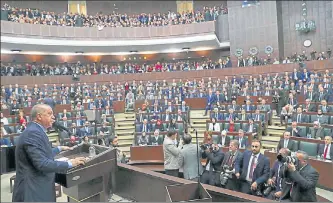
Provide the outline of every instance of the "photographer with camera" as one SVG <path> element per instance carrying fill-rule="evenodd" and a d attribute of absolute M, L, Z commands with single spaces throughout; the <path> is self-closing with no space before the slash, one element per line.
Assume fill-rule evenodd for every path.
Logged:
<path fill-rule="evenodd" d="M 282 193 L 283 179 L 280 172 L 283 165 L 282 161 L 276 160 L 274 164 L 272 169 L 270 171 L 270 175 L 268 180 L 266 184 L 265 182 L 265 188 L 263 193 L 264 197 L 269 198 L 267 199 L 277 200 L 281 197 Z M 280 156 L 284 157 L 290 156 L 291 153 L 288 148 L 281 148 L 279 151 L 279 155 L 282 155 Z"/>
<path fill-rule="evenodd" d="M 235 175 L 235 164 L 236 160 L 241 158 L 243 153 L 239 151 L 239 141 L 237 140 L 232 140 L 229 145 L 229 151 L 225 153 L 225 159 L 224 157 L 221 167 L 222 165 L 222 171 L 220 175 L 220 182 L 223 188 L 230 189 L 230 190 L 239 191 L 239 182 Z"/>
<path fill-rule="evenodd" d="M 281 169 L 282 172 L 286 172 L 281 176 L 286 178 L 285 183 L 282 188 L 282 194 L 280 199 L 281 201 L 302 202 L 317 202 L 316 191 L 316 186 L 319 178 L 319 174 L 316 169 L 311 166 L 308 161 L 309 157 L 307 153 L 303 151 L 296 151 L 296 157 L 292 157 L 280 158 L 282 163 L 284 163 L 286 170 Z"/>
<path fill-rule="evenodd" d="M 242 157 L 236 161 L 235 166 L 235 170 L 236 176 L 240 181 L 240 190 L 242 193 L 251 194 L 258 196 L 262 196 L 261 188 L 263 184 L 267 181 L 269 177 L 270 167 L 270 163 L 269 159 L 259 152 L 262 145 L 259 140 L 252 140 L 251 151 L 248 150 L 244 152 Z"/>
<path fill-rule="evenodd" d="M 209 184 L 215 186 L 220 184 L 220 180 L 219 180 L 221 169 L 221 164 L 224 158 L 224 154 L 222 151 L 219 147 L 217 143 L 212 143 L 214 144 L 205 144 L 200 146 L 203 151 L 202 158 L 207 158 L 207 161 L 205 166 L 204 167 L 204 171 L 201 177 L 201 183 L 205 184 Z"/>

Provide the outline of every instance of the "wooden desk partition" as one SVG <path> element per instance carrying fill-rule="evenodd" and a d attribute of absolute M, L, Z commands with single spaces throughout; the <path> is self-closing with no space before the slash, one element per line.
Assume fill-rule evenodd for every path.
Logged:
<path fill-rule="evenodd" d="M 164 163 L 163 145 L 159 145 L 157 146 L 131 146 L 130 149 L 130 163 L 128 164 L 156 163 Z"/>
<path fill-rule="evenodd" d="M 309 160 L 309 164 L 315 168 L 318 171 L 319 175 L 318 185 L 323 188 L 328 190 L 333 191 L 333 178 L 332 174 L 333 170 L 333 163 L 331 162 L 326 162 L 324 161 L 311 158 Z M 277 156 L 277 154 L 278 153 L 267 150 L 264 153 L 264 155 L 270 159 L 270 164 L 271 168 L 272 168 Z"/>
<path fill-rule="evenodd" d="M 191 109 L 196 110 L 200 109 L 204 109 L 206 105 L 206 100 L 208 99 L 204 98 L 186 98 L 184 99 L 187 105 L 190 106 Z"/>

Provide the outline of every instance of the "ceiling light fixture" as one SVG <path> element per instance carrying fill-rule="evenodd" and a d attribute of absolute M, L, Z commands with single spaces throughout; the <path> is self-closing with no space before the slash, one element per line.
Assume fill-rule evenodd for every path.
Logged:
<path fill-rule="evenodd" d="M 18 53 L 22 51 L 23 50 L 16 49 L 11 50 L 12 53 Z"/>
<path fill-rule="evenodd" d="M 82 51 L 77 51 L 74 53 L 82 55 L 84 52 Z"/>
<path fill-rule="evenodd" d="M 187 47 L 186 47 L 181 49 L 184 51 L 189 51 L 191 49 Z"/>

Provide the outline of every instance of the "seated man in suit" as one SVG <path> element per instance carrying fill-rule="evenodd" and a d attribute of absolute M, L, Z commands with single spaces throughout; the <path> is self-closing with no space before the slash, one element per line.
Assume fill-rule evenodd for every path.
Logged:
<path fill-rule="evenodd" d="M 75 127 L 77 127 L 75 122 L 73 122 L 70 129 L 68 130 L 70 130 L 70 134 L 73 136 L 77 137 L 81 137 L 80 134 L 80 130 Z"/>
<path fill-rule="evenodd" d="M 145 114 L 139 107 L 139 111 L 136 115 L 136 122 L 143 122 L 143 120 L 148 118 L 147 114 Z"/>
<path fill-rule="evenodd" d="M 231 108 L 229 108 L 229 113 L 225 116 L 224 120 L 228 121 L 233 120 L 234 122 L 237 118 L 237 115 L 235 114 L 233 109 Z"/>
<path fill-rule="evenodd" d="M 162 137 L 159 133 L 159 131 L 157 128 L 154 132 L 153 136 L 149 136 L 149 145 L 162 145 L 163 143 L 163 135 Z"/>
<path fill-rule="evenodd" d="M 263 195 L 269 199 L 270 199 L 278 201 L 282 194 L 282 188 L 284 184 L 284 179 L 281 175 L 280 171 L 282 166 L 283 166 L 283 163 L 278 160 L 276 160 L 273 165 L 273 166 L 270 171 L 269 180 L 268 178 L 267 184 L 273 188 L 271 192 L 269 194 L 265 194 Z M 281 157 L 286 157 L 291 155 L 291 152 L 286 148 L 282 148 L 279 150 L 279 154 L 283 156 Z"/>
<path fill-rule="evenodd" d="M 294 109 L 298 107 L 298 103 L 296 98 L 293 97 L 295 96 L 291 93 L 289 93 L 289 95 L 288 104 Z"/>
<path fill-rule="evenodd" d="M 173 106 L 171 101 L 169 101 L 167 106 L 165 106 L 165 111 L 167 111 L 167 110 L 171 113 L 175 111 L 175 107 Z"/>
<path fill-rule="evenodd" d="M 165 114 L 162 114 L 162 121 L 165 122 L 170 122 L 173 118 L 174 120 L 174 115 L 169 113 L 171 112 L 168 110 L 167 109 Z"/>
<path fill-rule="evenodd" d="M 152 107 L 151 105 L 150 112 L 160 113 L 161 111 L 160 106 L 159 108 L 158 103 L 154 103 Z"/>
<path fill-rule="evenodd" d="M 248 121 L 251 117 L 250 113 L 246 113 L 245 109 L 243 109 L 242 108 L 241 113 L 238 114 L 238 120 L 243 121 Z"/>
<path fill-rule="evenodd" d="M 76 126 L 80 127 L 78 126 L 83 126 L 83 120 L 81 120 L 81 118 L 79 114 L 76 115 L 76 120 L 72 120 L 74 121 L 72 122 L 76 124 Z"/>
<path fill-rule="evenodd" d="M 327 105 L 327 101 L 326 100 L 322 100 L 321 103 L 322 104 L 318 106 L 318 111 L 319 109 L 323 112 L 321 113 L 329 113 L 333 112 L 333 111 L 332 107 Z"/>
<path fill-rule="evenodd" d="M 277 147 L 277 151 L 278 151 L 282 148 L 287 148 L 291 151 L 293 152 L 297 151 L 297 146 L 295 141 L 294 140 L 290 140 L 291 135 L 290 132 L 286 131 L 285 131 L 283 135 L 284 137 L 284 138 L 280 140 Z"/>
<path fill-rule="evenodd" d="M 264 115 L 260 114 L 260 110 L 258 108 L 253 115 L 252 113 L 252 119 L 255 121 L 261 121 L 263 123 L 265 120 Z"/>
<path fill-rule="evenodd" d="M 240 110 L 240 106 L 238 104 L 237 106 L 236 100 L 233 100 L 231 105 L 228 105 L 228 109 L 233 109 L 233 111 L 239 111 Z"/>
<path fill-rule="evenodd" d="M 221 147 L 225 147 L 229 146 L 230 143 L 230 139 L 231 140 L 229 136 L 227 136 L 227 131 L 223 130 L 221 133 L 220 141 L 218 143 Z"/>
<path fill-rule="evenodd" d="M 182 111 L 180 109 L 176 112 L 178 113 L 174 116 L 176 116 L 176 121 L 183 121 L 188 122 L 188 120 L 186 114 L 182 114 Z"/>
<path fill-rule="evenodd" d="M 200 179 L 202 184 L 209 184 L 215 186 L 220 185 L 220 179 L 221 165 L 224 158 L 224 154 L 217 144 L 213 143 L 211 149 L 210 147 L 206 147 L 202 155 L 202 158 L 207 159 L 204 169 L 205 169 Z"/>
<path fill-rule="evenodd" d="M 327 115 L 323 115 L 323 113 L 321 109 L 318 109 L 318 113 L 315 117 L 314 120 L 319 122 L 321 124 L 328 124 L 328 117 Z"/>
<path fill-rule="evenodd" d="M 211 119 L 214 118 L 217 120 L 223 120 L 223 113 L 219 113 L 218 111 L 220 110 L 218 108 L 214 108 L 213 112 L 210 113 L 210 117 Z"/>
<path fill-rule="evenodd" d="M 1 136 L 0 142 L 1 140 L 1 144 L 0 146 L 3 147 L 8 147 L 12 145 L 11 141 L 9 137 L 5 138 L 2 137 L 8 135 L 12 133 L 10 129 L 10 127 L 9 129 L 6 125 L 5 127 L 3 122 L 1 122 L 1 130 L 0 134 Z"/>
<path fill-rule="evenodd" d="M 311 100 L 310 99 L 306 99 L 305 102 L 305 104 L 303 110 L 305 112 L 315 112 L 317 109 L 315 104 L 311 103 Z"/>
<path fill-rule="evenodd" d="M 293 121 L 295 122 L 292 122 L 290 130 L 289 128 L 288 131 L 292 137 L 301 137 L 301 133 L 302 129 L 297 126 L 297 122 Z"/>
<path fill-rule="evenodd" d="M 186 102 L 184 101 L 182 101 L 180 106 L 177 108 L 183 112 L 188 112 L 189 110 L 189 106 L 186 106 Z"/>
<path fill-rule="evenodd" d="M 317 202 L 316 189 L 317 183 L 319 178 L 319 174 L 316 169 L 311 166 L 309 162 L 309 157 L 307 153 L 302 151 L 297 151 L 296 156 L 298 160 L 298 166 L 296 166 L 292 163 L 287 164 L 288 172 L 287 176 L 290 180 L 291 184 L 287 184 L 282 188 L 282 192 L 281 196 L 280 201 L 303 202 Z"/>
<path fill-rule="evenodd" d="M 254 111 L 255 110 L 255 106 L 251 104 L 251 100 L 246 100 L 246 104 L 241 107 L 246 111 Z"/>
<path fill-rule="evenodd" d="M 293 114 L 292 119 L 293 122 L 300 123 L 307 123 L 309 122 L 308 115 L 303 114 L 302 112 L 303 112 L 301 107 L 298 107 L 297 110 L 296 114 Z"/>
<path fill-rule="evenodd" d="M 147 119 L 144 119 L 144 120 L 140 127 L 140 132 L 146 132 L 146 133 L 151 131 L 151 125 L 149 124 Z"/>
<path fill-rule="evenodd" d="M 248 194 L 256 194 L 258 189 L 267 181 L 269 177 L 270 167 L 270 163 L 269 159 L 260 153 L 261 146 L 261 142 L 258 140 L 253 140 L 251 146 L 251 150 L 245 151 L 240 159 L 236 160 L 235 166 L 235 170 L 236 176 L 240 181 L 240 192 Z"/>
<path fill-rule="evenodd" d="M 103 122 L 101 129 L 100 127 L 99 135 L 103 137 L 109 137 L 110 136 L 110 132 L 108 127 L 107 126 L 108 123 L 107 122 Z"/>
<path fill-rule="evenodd" d="M 249 119 L 249 123 L 247 127 L 247 129 L 245 129 L 245 132 L 248 133 L 252 133 L 252 136 L 255 137 L 258 135 L 258 130 L 254 123 L 253 119 Z"/>
<path fill-rule="evenodd" d="M 320 144 L 318 152 L 318 155 L 322 157 L 323 159 L 332 160 L 333 158 L 333 152 L 332 137 L 330 136 L 325 136 L 325 144 Z"/>
<path fill-rule="evenodd" d="M 291 117 L 293 112 L 293 110 L 292 105 L 291 107 L 288 103 L 286 106 L 282 107 L 282 109 L 280 117 L 280 126 L 283 126 L 281 125 L 286 124 Z"/>
<path fill-rule="evenodd" d="M 244 137 L 244 131 L 241 129 L 240 128 L 238 132 L 238 136 L 239 148 L 241 149 L 245 149 L 247 148 L 249 144 L 248 139 L 247 137 Z"/>
<path fill-rule="evenodd" d="M 315 127 L 311 128 L 310 129 L 311 138 L 322 140 L 324 139 L 324 130 L 322 126 L 321 128 L 321 124 L 317 121 L 314 121 L 314 126 Z"/>
<path fill-rule="evenodd" d="M 221 165 L 223 167 L 228 166 L 229 170 L 232 171 L 232 178 L 229 178 L 226 184 L 221 186 L 231 190 L 232 190 L 240 192 L 239 181 L 235 175 L 235 164 L 236 160 L 241 159 L 242 155 L 242 152 L 239 151 L 239 144 L 238 140 L 231 140 L 229 146 L 229 151 L 225 153 L 225 155 L 223 161 Z"/>
<path fill-rule="evenodd" d="M 147 136 L 145 132 L 143 132 L 141 136 L 138 136 L 138 140 L 137 142 L 139 146 L 146 146 L 150 144 L 149 142 L 150 136 Z"/>
<path fill-rule="evenodd" d="M 90 126 L 90 122 L 88 121 L 86 121 L 84 126 L 85 127 L 81 128 L 80 132 L 81 130 L 80 135 L 81 137 L 86 136 L 92 136 L 93 134 Z"/>
<path fill-rule="evenodd" d="M 269 113 L 271 112 L 271 106 L 267 104 L 266 105 L 266 100 L 264 99 L 262 99 L 260 107 L 259 105 L 258 108 L 260 111 L 265 111 Z"/>

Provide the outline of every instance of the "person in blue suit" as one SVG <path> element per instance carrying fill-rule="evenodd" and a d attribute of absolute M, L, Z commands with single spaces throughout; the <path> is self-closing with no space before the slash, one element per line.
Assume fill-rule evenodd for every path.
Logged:
<path fill-rule="evenodd" d="M 73 148 L 62 146 L 52 149 L 49 143 L 48 137 L 46 133 L 46 129 L 51 127 L 55 119 L 53 113 L 52 109 L 50 106 L 43 104 L 38 104 L 33 107 L 31 111 L 31 116 L 32 120 L 27 127 L 19 137 L 16 146 L 15 156 L 16 160 L 16 177 L 12 199 L 13 202 L 56 202 L 55 185 L 55 173 L 60 172 L 64 172 L 66 169 L 80 165 L 85 163 L 85 158 L 81 157 L 67 161 L 55 161 L 54 156 L 62 150 L 69 150 Z"/>
<path fill-rule="evenodd" d="M 235 167 L 235 172 L 236 176 L 240 181 L 241 185 L 240 186 L 240 190 L 242 193 L 251 194 L 255 195 L 256 193 L 261 187 L 269 178 L 270 167 L 270 163 L 269 159 L 259 152 L 262 146 L 260 140 L 253 140 L 251 146 L 251 150 L 246 150 L 243 155 L 240 159 L 236 160 Z"/>
<path fill-rule="evenodd" d="M 207 96 L 206 105 L 205 112 L 205 116 L 207 115 L 207 111 L 210 110 L 212 110 L 213 105 L 216 103 L 216 96 L 213 94 L 211 89 L 209 89 L 209 94 Z"/>

